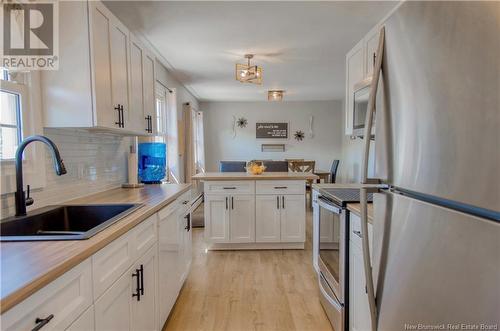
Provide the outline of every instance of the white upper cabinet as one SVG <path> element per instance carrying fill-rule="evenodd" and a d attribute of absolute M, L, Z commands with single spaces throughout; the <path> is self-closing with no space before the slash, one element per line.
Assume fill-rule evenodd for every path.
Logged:
<path fill-rule="evenodd" d="M 143 63 L 144 51 L 142 46 L 138 40 L 135 37 L 131 36 L 130 49 L 130 74 L 131 72 L 130 81 L 131 89 L 130 108 L 130 112 L 129 112 L 131 124 L 135 131 L 141 131 L 147 132 L 147 130 L 143 116 L 144 110 L 144 100 L 143 67 Z"/>
<path fill-rule="evenodd" d="M 154 116 L 154 57 L 100 1 L 64 1 L 59 4 L 60 23 L 64 28 L 59 31 L 60 57 L 59 70 L 43 72 L 41 88 L 43 97 L 44 127 L 76 127 L 105 129 L 126 134 L 147 135 L 155 132 L 153 128 Z M 151 115 L 151 119 L 145 118 Z"/>
<path fill-rule="evenodd" d="M 364 44 L 361 40 L 346 56 L 346 83 L 345 110 L 346 114 L 345 133 L 347 135 L 352 135 L 353 131 L 353 118 L 354 96 L 354 85 L 361 81 L 365 78 L 364 71 Z"/>
<path fill-rule="evenodd" d="M 130 115 L 133 129 L 137 132 L 141 132 L 144 134 L 152 134 L 156 133 L 155 116 L 155 77 L 154 73 L 155 59 L 154 55 L 133 35 L 131 35 L 130 50 L 131 59 L 130 64 L 131 80 L 130 78 L 131 92 L 131 106 Z"/>
<path fill-rule="evenodd" d="M 365 71 L 365 78 L 371 77 L 373 73 L 373 69 L 375 65 L 376 58 L 379 38 L 380 25 L 377 25 L 366 35 L 363 41 L 365 50 L 365 61 L 364 65 Z"/>
<path fill-rule="evenodd" d="M 146 49 L 144 49 L 143 58 L 143 98 L 144 102 L 143 111 L 143 120 L 146 120 L 146 125 L 149 117 L 149 134 L 157 134 L 157 121 L 155 103 L 155 84 L 156 80 L 155 75 L 155 58 L 153 54 Z"/>

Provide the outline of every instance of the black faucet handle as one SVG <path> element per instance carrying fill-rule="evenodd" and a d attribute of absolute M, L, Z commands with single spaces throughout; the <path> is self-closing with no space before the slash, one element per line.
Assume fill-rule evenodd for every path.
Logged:
<path fill-rule="evenodd" d="M 30 196 L 30 185 L 27 185 L 27 194 L 25 200 L 26 207 L 27 206 L 29 206 L 33 204 L 34 203 L 34 199 L 31 197 Z"/>

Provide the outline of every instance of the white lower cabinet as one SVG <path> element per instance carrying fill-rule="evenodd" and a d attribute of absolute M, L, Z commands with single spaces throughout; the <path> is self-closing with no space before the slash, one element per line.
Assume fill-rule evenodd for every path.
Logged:
<path fill-rule="evenodd" d="M 360 232 L 361 228 L 360 219 L 357 215 L 350 213 L 349 256 L 349 320 L 350 330 L 357 331 L 371 330 L 370 316 L 368 298 L 365 285 L 366 285 L 364 267 L 362 247 L 362 241 Z M 371 247 L 371 241 L 372 225 L 368 223 L 369 241 Z"/>
<path fill-rule="evenodd" d="M 89 258 L 33 294 L 0 316 L 2 330 L 25 330 L 40 329 L 45 330 L 96 331 L 154 331 L 162 328 L 177 298 L 189 271 L 192 258 L 191 242 L 190 193 L 186 192 L 179 198 L 145 220 L 126 233 L 108 244 Z M 247 210 L 252 208 L 253 204 L 243 199 L 234 199 L 234 206 L 246 206 Z"/>
<path fill-rule="evenodd" d="M 188 205 L 181 202 L 185 199 L 181 197 L 177 206 L 167 206 L 158 213 L 159 217 L 158 222 L 158 302 L 159 310 L 158 327 L 160 330 L 167 319 L 172 308 L 175 303 L 189 270 L 192 258 L 191 254 L 192 252 L 191 245 L 192 241 L 191 228 L 191 222 Z"/>
<path fill-rule="evenodd" d="M 305 239 L 305 195 L 256 195 L 256 242 L 303 242 Z"/>
<path fill-rule="evenodd" d="M 230 242 L 255 242 L 255 199 L 253 195 L 235 195 L 230 197 L 230 202 L 229 206 L 230 214 L 229 220 L 230 234 Z"/>
<path fill-rule="evenodd" d="M 158 233 L 159 237 L 158 245 L 159 255 L 159 275 L 158 280 L 159 296 L 158 294 L 160 327 L 167 318 L 176 300 L 178 292 L 178 280 L 180 279 L 181 261 L 180 257 L 181 239 L 179 236 L 177 211 L 175 209 L 170 211 L 166 216 L 160 212 Z"/>
<path fill-rule="evenodd" d="M 214 243 L 244 243 L 255 242 L 255 196 L 251 194 L 219 195 L 212 195 L 208 194 L 205 199 L 205 238 L 207 242 Z"/>
<path fill-rule="evenodd" d="M 206 241 L 212 243 L 225 243 L 229 242 L 229 225 L 228 198 L 227 196 L 213 195 L 206 195 L 205 200 L 205 230 L 204 232 Z"/>
<path fill-rule="evenodd" d="M 301 242 L 305 241 L 305 223 L 304 221 L 306 217 L 305 212 L 306 212 L 305 207 L 306 202 L 305 199 L 305 195 L 284 195 L 281 197 L 282 203 L 280 213 L 281 237 L 281 242 Z"/>
<path fill-rule="evenodd" d="M 119 278 L 95 303 L 95 322 L 96 330 L 157 330 L 155 299 L 156 301 L 156 279 L 155 275 L 156 267 L 156 249 L 153 247 Z"/>
<path fill-rule="evenodd" d="M 135 269 L 130 268 L 95 302 L 95 322 L 96 330 L 131 330 L 131 318 L 132 294 L 135 288 L 135 283 L 132 279 L 132 275 L 135 274 Z"/>
<path fill-rule="evenodd" d="M 94 311 L 94 307 L 93 305 L 87 309 L 68 329 L 65 330 L 67 331 L 91 331 L 95 330 Z"/>
<path fill-rule="evenodd" d="M 139 271 L 141 278 L 139 282 L 140 290 L 135 292 L 140 292 L 140 296 L 133 297 L 132 304 L 132 317 L 131 330 L 157 330 L 158 328 L 156 307 L 157 295 L 157 270 L 158 266 L 157 255 L 157 247 L 152 247 L 142 258 L 138 260 L 135 266 L 136 272 Z"/>
<path fill-rule="evenodd" d="M 280 197 L 277 195 L 256 195 L 256 242 L 280 242 L 281 233 L 280 216 Z"/>
<path fill-rule="evenodd" d="M 92 303 L 92 272 L 90 259 L 87 259 L 26 299 L 17 305 L 1 315 L 1 329 L 6 331 L 9 330 L 31 330 L 37 327 L 44 330 L 66 330 Z"/>

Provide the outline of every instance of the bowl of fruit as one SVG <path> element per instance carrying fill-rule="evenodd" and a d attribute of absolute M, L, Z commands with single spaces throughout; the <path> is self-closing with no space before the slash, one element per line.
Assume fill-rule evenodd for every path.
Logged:
<path fill-rule="evenodd" d="M 251 162 L 247 162 L 247 164 L 245 168 L 247 172 L 248 173 L 254 175 L 259 175 L 263 173 L 265 171 L 266 167 L 260 162 L 249 161 Z"/>

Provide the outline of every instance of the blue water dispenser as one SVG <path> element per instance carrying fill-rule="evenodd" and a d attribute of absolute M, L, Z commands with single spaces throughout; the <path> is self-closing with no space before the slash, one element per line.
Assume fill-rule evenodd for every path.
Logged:
<path fill-rule="evenodd" d="M 166 143 L 151 142 L 146 143 L 140 143 L 138 150 L 138 170 L 139 178 L 142 183 L 151 184 L 160 183 L 166 177 L 166 156 L 167 158 Z"/>

